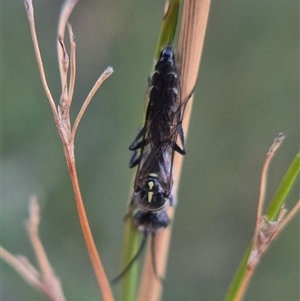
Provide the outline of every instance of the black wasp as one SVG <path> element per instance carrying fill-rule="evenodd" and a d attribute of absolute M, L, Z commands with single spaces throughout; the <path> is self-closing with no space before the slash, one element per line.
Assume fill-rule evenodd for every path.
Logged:
<path fill-rule="evenodd" d="M 182 127 L 182 122 L 185 105 L 181 103 L 179 88 L 179 81 L 177 67 L 173 50 L 169 43 L 162 51 L 156 64 L 155 69 L 150 81 L 149 96 L 149 101 L 146 113 L 145 124 L 129 148 L 134 152 L 130 162 L 130 167 L 138 166 L 134 183 L 134 190 L 132 203 L 137 205 L 138 209 L 134 216 L 134 222 L 138 229 L 146 234 L 150 234 L 154 235 L 157 231 L 166 227 L 169 223 L 169 219 L 166 213 L 163 209 L 167 200 L 171 206 L 173 204 L 171 193 L 173 182 L 172 171 L 174 155 L 175 150 L 182 155 L 186 154 L 184 137 Z M 176 143 L 178 135 L 180 139 L 182 148 Z M 139 155 L 136 150 L 140 150 Z"/>
<path fill-rule="evenodd" d="M 133 217 L 134 223 L 138 230 L 144 233 L 144 238 L 139 250 L 129 264 L 118 278 L 125 274 L 142 250 L 149 234 L 154 237 L 157 232 L 165 228 L 169 225 L 170 221 L 166 211 L 164 208 L 167 201 L 172 207 L 173 203 L 171 192 L 173 184 L 172 172 L 174 155 L 175 151 L 182 155 L 186 154 L 184 137 L 182 127 L 182 121 L 186 102 L 182 105 L 180 95 L 178 71 L 174 53 L 171 45 L 167 44 L 161 52 L 149 84 L 149 101 L 146 113 L 144 126 L 140 131 L 129 148 L 133 153 L 129 166 L 132 168 L 138 165 L 134 183 L 134 190 L 130 206 L 137 207 Z M 153 267 L 156 275 L 155 259 L 152 253 Z M 181 147 L 176 143 L 178 135 L 180 139 Z M 152 241 L 152 251 L 153 249 L 153 239 Z"/>

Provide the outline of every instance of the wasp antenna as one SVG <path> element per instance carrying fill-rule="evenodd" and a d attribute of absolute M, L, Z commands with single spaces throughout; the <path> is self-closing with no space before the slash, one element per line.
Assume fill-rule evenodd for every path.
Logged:
<path fill-rule="evenodd" d="M 124 269 L 117 277 L 110 281 L 111 284 L 116 284 L 130 269 L 135 261 L 138 259 L 142 252 L 145 246 L 147 238 L 147 234 L 145 231 L 145 233 L 142 240 L 141 244 L 137 252 L 128 264 Z"/>

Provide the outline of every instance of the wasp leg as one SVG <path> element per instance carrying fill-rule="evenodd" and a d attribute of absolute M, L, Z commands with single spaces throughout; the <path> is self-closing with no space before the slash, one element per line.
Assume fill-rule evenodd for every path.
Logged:
<path fill-rule="evenodd" d="M 186 151 L 185 144 L 185 140 L 183 130 L 182 125 L 181 123 L 177 125 L 179 138 L 180 138 L 182 146 L 182 150 L 184 153 L 185 155 Z"/>
<path fill-rule="evenodd" d="M 142 139 L 144 140 L 139 141 L 134 144 L 133 142 L 132 146 L 131 144 L 129 148 L 131 151 L 134 151 L 138 149 L 144 148 L 148 143 L 148 140 L 146 139 Z"/>
<path fill-rule="evenodd" d="M 140 246 L 136 253 L 127 265 L 119 275 L 114 279 L 110 281 L 112 284 L 116 284 L 130 269 L 134 263 L 139 257 L 144 249 L 146 245 L 147 239 L 147 233 L 145 233 Z"/>
<path fill-rule="evenodd" d="M 181 141 L 182 147 L 181 149 L 180 146 L 175 142 L 173 142 L 172 147 L 172 149 L 182 155 L 185 155 L 186 153 L 185 142 L 184 135 L 183 131 L 182 126 L 181 124 L 178 124 L 177 127 L 179 137 Z"/>
<path fill-rule="evenodd" d="M 140 163 L 141 157 L 137 152 L 138 151 L 134 150 L 129 162 L 129 167 L 132 168 L 136 166 Z"/>
<path fill-rule="evenodd" d="M 141 148 L 146 145 L 145 140 L 144 138 L 142 141 L 139 141 L 141 137 L 143 137 L 146 131 L 144 126 L 138 133 L 136 137 L 129 147 L 130 150 L 135 150 Z"/>
<path fill-rule="evenodd" d="M 186 151 L 184 147 L 183 149 L 179 147 L 177 143 L 174 142 L 172 146 L 172 149 L 182 155 L 185 155 L 186 153 Z"/>
<path fill-rule="evenodd" d="M 172 146 L 173 150 L 177 152 L 182 155 L 185 155 L 186 153 L 185 141 L 184 134 L 182 126 L 182 123 L 178 123 L 180 124 L 177 124 L 177 128 L 179 137 L 181 141 L 182 147 L 181 149 L 176 142 Z M 188 96 L 186 100 L 186 101 L 183 102 L 185 106 L 187 102 L 190 99 L 194 92 L 195 88 L 195 85 L 191 92 Z"/>

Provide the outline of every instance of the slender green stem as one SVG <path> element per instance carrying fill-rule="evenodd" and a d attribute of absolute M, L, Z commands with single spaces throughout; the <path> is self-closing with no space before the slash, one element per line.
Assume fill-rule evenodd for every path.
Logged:
<path fill-rule="evenodd" d="M 156 60 L 158 58 L 161 50 L 168 42 L 172 42 L 174 39 L 178 18 L 181 0 L 170 0 L 163 17 L 161 28 L 156 51 L 155 58 Z M 133 208 L 129 208 L 128 217 L 126 221 L 123 248 L 122 262 L 123 270 L 131 260 L 136 254 L 138 250 L 140 242 L 140 237 L 141 235 L 134 226 L 132 220 L 132 214 Z M 135 300 L 136 293 L 138 280 L 138 266 L 137 261 L 124 276 L 121 280 L 122 282 L 122 291 L 121 300 L 126 301 L 130 301 Z"/>
<path fill-rule="evenodd" d="M 125 225 L 125 231 L 123 247 L 122 262 L 122 269 L 125 269 L 128 264 L 136 254 L 138 250 L 139 246 L 139 240 L 140 242 L 139 236 L 140 236 L 133 224 L 132 217 L 131 219 L 132 213 L 132 207 L 127 214 L 128 214 L 126 218 Z M 122 279 L 122 301 L 128 301 L 135 300 L 137 284 L 138 270 L 138 261 L 135 261 L 129 270 Z"/>
<path fill-rule="evenodd" d="M 285 175 L 276 192 L 266 212 L 266 216 L 269 221 L 274 221 L 276 218 L 287 196 L 290 191 L 292 186 L 300 171 L 300 151 L 299 151 L 289 168 Z"/>

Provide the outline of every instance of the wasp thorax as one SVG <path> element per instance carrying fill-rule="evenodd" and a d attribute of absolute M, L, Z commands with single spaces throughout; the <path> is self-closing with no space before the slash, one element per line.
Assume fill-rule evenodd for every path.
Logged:
<path fill-rule="evenodd" d="M 142 232 L 146 232 L 147 234 L 151 234 L 153 235 L 162 230 L 168 226 L 170 222 L 170 220 L 166 212 L 165 211 L 153 212 L 138 210 L 137 210 L 133 217 L 134 223 L 138 230 Z"/>

